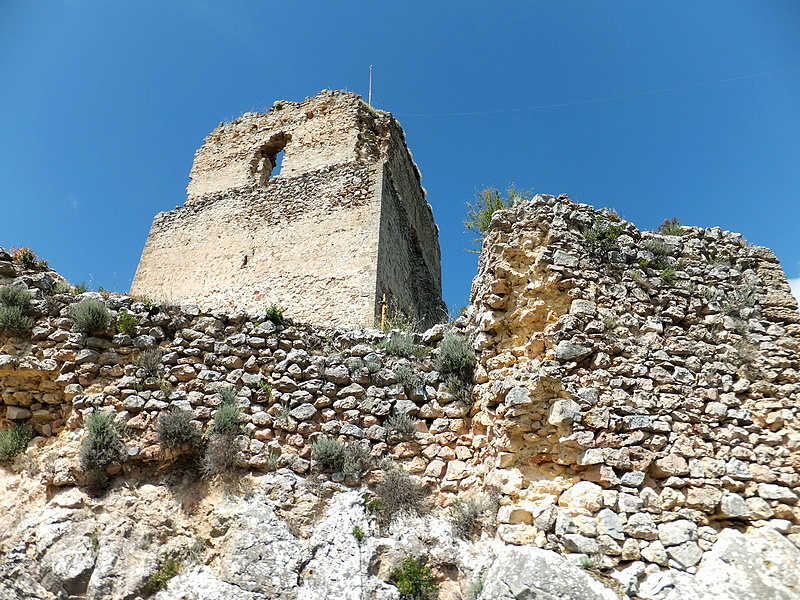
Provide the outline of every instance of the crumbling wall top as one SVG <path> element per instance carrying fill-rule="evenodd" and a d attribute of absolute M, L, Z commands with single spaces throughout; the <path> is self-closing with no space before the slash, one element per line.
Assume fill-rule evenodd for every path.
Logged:
<path fill-rule="evenodd" d="M 380 156 L 381 149 L 389 132 L 390 115 L 370 108 L 357 94 L 339 91 L 325 91 L 300 103 L 280 101 L 275 103 L 268 113 L 246 113 L 230 123 L 222 123 L 206 138 L 202 147 L 196 152 L 187 190 L 187 204 L 207 195 L 231 189 L 253 186 L 265 186 L 272 177 L 290 177 L 340 164 L 358 161 L 375 162 Z"/>

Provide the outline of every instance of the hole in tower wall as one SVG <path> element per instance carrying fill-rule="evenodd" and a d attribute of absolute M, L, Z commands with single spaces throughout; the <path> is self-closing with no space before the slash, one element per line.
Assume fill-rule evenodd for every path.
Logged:
<path fill-rule="evenodd" d="M 261 186 L 265 186 L 271 178 L 280 175 L 284 150 L 291 138 L 290 134 L 279 133 L 271 136 L 268 142 L 262 146 L 256 151 L 252 164 L 252 169 L 254 178 L 257 184 Z"/>

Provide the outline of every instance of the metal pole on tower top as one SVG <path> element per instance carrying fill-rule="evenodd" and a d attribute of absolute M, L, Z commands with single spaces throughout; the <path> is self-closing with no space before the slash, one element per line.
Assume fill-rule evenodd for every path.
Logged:
<path fill-rule="evenodd" d="M 368 104 L 371 108 L 372 104 L 372 99 L 373 77 L 373 67 L 371 64 L 369 67 L 369 83 L 368 100 Z"/>

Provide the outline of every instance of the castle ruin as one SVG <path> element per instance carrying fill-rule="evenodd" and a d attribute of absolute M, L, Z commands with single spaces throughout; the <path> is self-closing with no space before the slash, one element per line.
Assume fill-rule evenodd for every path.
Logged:
<path fill-rule="evenodd" d="M 389 310 L 426 325 L 437 321 L 446 313 L 441 297 L 441 270 L 437 228 L 400 125 L 390 114 L 372 109 L 353 92 L 326 91 L 301 103 L 277 102 L 267 114 L 248 113 L 230 123 L 219 124 L 195 155 L 185 206 L 155 216 L 130 292 L 153 299 L 195 304 L 205 309 L 243 309 L 256 312 L 274 304 L 285 308 L 288 315 L 300 321 L 337 326 L 371 326 L 380 315 L 384 297 Z"/>

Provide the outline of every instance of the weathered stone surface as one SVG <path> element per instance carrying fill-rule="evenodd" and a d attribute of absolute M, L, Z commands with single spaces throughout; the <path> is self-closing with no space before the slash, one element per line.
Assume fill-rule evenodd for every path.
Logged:
<path fill-rule="evenodd" d="M 326 91 L 301 103 L 285 102 L 267 114 L 248 113 L 215 129 L 194 157 L 185 207 L 155 216 L 130 292 L 152 298 L 169 298 L 215 309 L 235 306 L 257 312 L 272 303 L 290 308 L 292 318 L 325 325 L 342 324 L 371 327 L 380 314 L 380 298 L 387 292 L 391 310 L 433 325 L 446 313 L 441 298 L 441 276 L 437 229 L 400 126 L 390 114 L 370 109 L 357 95 L 346 92 Z M 276 155 L 286 149 L 280 173 L 272 173 Z M 382 186 L 384 170 L 392 170 L 392 186 Z M 191 243 L 191 254 L 174 251 Z"/>
<path fill-rule="evenodd" d="M 529 547 L 509 547 L 493 561 L 483 578 L 484 584 L 482 592 L 478 595 L 478 600 L 524 600 L 534 598 L 568 600 L 617 600 L 616 594 L 589 576 L 578 567 L 553 552 Z"/>

